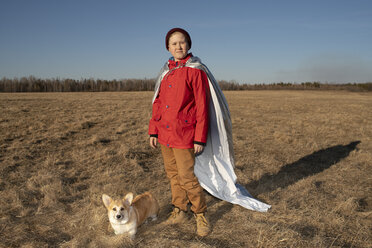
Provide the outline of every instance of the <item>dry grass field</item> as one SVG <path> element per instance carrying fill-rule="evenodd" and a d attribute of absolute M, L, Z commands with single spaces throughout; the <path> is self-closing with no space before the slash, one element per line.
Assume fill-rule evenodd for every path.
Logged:
<path fill-rule="evenodd" d="M 147 127 L 150 116 L 152 92 L 82 93 L 0 93 L 0 247 L 372 247 L 372 94 L 328 91 L 241 91 L 237 92 L 225 92 L 231 110 L 235 150 L 236 172 L 239 182 L 247 187 L 253 196 L 273 206 L 268 213 L 253 212 L 207 195 L 208 214 L 212 227 L 212 233 L 203 239 L 194 235 L 194 220 L 190 214 L 188 224 L 177 226 L 162 226 L 170 210 L 170 187 L 164 172 L 159 149 L 151 149 L 148 145 Z M 138 194 L 149 190 L 158 198 L 161 208 L 159 220 L 141 225 L 134 241 L 130 242 L 126 236 L 115 236 L 109 225 L 105 209 L 100 196 L 105 193 L 115 197 L 123 196 L 128 190 Z"/>

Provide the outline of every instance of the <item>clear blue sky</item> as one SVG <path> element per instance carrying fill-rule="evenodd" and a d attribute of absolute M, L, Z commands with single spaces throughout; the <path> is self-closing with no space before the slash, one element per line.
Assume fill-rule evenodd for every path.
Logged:
<path fill-rule="evenodd" d="M 309 81 L 332 82 L 372 82 L 372 0 L 306 0 L 218 1 L 207 0 L 171 1 L 68 0 L 0 0 L 0 78 L 5 77 L 12 78 L 32 75 L 43 78 L 94 78 L 99 79 L 154 78 L 170 55 L 165 49 L 164 38 L 167 31 L 174 27 L 181 27 L 189 31 L 193 42 L 191 52 L 202 59 L 218 80 L 235 80 L 242 83 L 300 82 Z"/>

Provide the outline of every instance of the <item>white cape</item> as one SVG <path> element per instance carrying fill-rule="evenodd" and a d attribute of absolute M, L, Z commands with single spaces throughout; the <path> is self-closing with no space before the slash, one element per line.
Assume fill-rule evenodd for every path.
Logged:
<path fill-rule="evenodd" d="M 209 115 L 209 126 L 207 143 L 201 155 L 196 156 L 194 172 L 198 179 L 202 187 L 215 197 L 243 207 L 248 209 L 262 212 L 266 212 L 271 206 L 253 198 L 245 188 L 236 182 L 236 177 L 234 169 L 232 130 L 232 126 L 228 104 L 216 80 L 206 66 L 202 63 L 198 57 L 191 57 L 184 66 L 188 67 L 201 69 L 207 74 L 209 83 L 210 92 Z M 159 92 L 161 82 L 163 78 L 169 70 L 167 62 L 161 70 L 155 86 L 154 102 Z"/>

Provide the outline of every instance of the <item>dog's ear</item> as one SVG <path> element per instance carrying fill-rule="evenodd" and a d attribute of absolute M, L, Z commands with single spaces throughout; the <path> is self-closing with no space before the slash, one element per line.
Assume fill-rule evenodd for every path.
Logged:
<path fill-rule="evenodd" d="M 125 203 L 126 203 L 130 206 L 132 204 L 133 198 L 133 193 L 131 192 L 127 194 L 124 198 Z"/>
<path fill-rule="evenodd" d="M 102 197 L 103 202 L 107 209 L 109 207 L 112 201 L 111 197 L 107 196 L 109 195 L 103 194 Z"/>

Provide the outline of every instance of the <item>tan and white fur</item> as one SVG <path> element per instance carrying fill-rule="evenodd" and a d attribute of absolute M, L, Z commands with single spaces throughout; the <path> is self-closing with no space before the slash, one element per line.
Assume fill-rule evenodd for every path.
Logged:
<path fill-rule="evenodd" d="M 133 193 L 129 192 L 123 199 L 115 200 L 105 194 L 102 195 L 102 200 L 108 211 L 108 215 L 110 223 L 115 232 L 116 235 L 127 233 L 130 237 L 130 238 L 134 239 L 138 226 L 139 226 L 150 217 L 156 221 L 159 210 L 159 206 L 157 201 L 150 192 L 146 192 L 142 194 L 137 196 L 133 200 Z"/>

